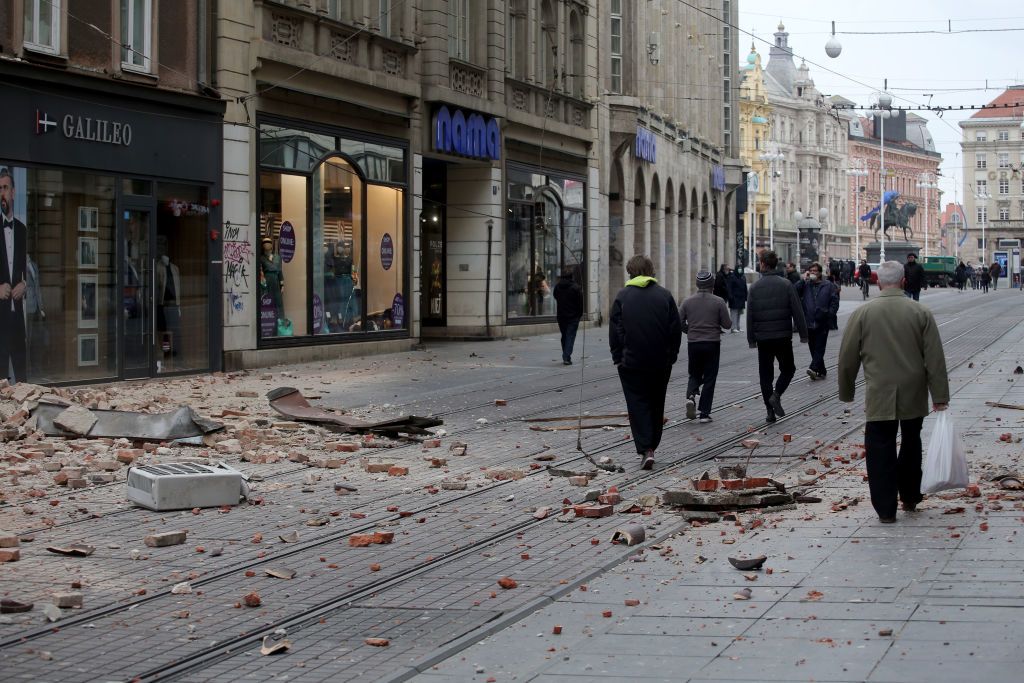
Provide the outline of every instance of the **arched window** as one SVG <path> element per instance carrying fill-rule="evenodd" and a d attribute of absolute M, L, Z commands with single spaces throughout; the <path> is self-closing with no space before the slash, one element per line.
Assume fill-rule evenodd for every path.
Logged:
<path fill-rule="evenodd" d="M 528 49 L 527 44 L 528 39 L 527 20 L 527 5 L 526 0 L 510 0 L 509 5 L 507 52 L 507 61 L 509 73 L 512 77 L 518 80 L 525 80 L 527 76 Z"/>
<path fill-rule="evenodd" d="M 576 97 L 580 98 L 584 97 L 585 71 L 586 67 L 585 62 L 584 32 L 583 25 L 578 12 L 574 10 L 570 13 L 569 26 L 570 30 L 571 78 L 571 93 Z"/>

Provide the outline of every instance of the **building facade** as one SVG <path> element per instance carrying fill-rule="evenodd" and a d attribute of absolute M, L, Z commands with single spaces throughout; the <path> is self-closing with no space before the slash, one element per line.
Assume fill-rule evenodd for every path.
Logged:
<path fill-rule="evenodd" d="M 847 138 L 844 125 L 830 102 L 815 86 L 806 63 L 796 66 L 785 25 L 779 23 L 764 74 L 769 102 L 772 107 L 769 147 L 785 156 L 775 164 L 779 174 L 774 183 L 774 247 L 784 261 L 821 260 L 831 257 L 849 258 L 850 231 L 837 228 L 847 214 L 846 199 Z M 804 234 L 798 243 L 796 212 L 820 224 L 820 238 Z M 820 222 L 823 209 L 826 217 Z"/>
<path fill-rule="evenodd" d="M 746 250 L 750 250 L 750 234 L 754 235 L 753 246 L 755 252 L 768 246 L 772 226 L 770 220 L 773 164 L 764 158 L 765 154 L 773 152 L 770 143 L 772 136 L 771 124 L 773 111 L 766 89 L 760 55 L 751 44 L 751 49 L 740 69 L 742 78 L 739 96 L 740 113 L 739 130 L 739 156 L 744 167 L 747 171 L 747 189 L 748 215 L 744 223 L 747 243 Z"/>
<path fill-rule="evenodd" d="M 1005 255 L 1020 247 L 1020 240 L 1024 239 L 1024 126 L 1024 84 L 1010 87 L 982 109 L 960 124 L 963 134 L 961 145 L 964 161 L 963 204 L 967 219 L 969 236 L 959 248 L 960 254 L 975 263 L 985 260 L 990 264 L 997 253 Z"/>
<path fill-rule="evenodd" d="M 939 221 L 940 234 L 938 243 L 934 252 L 937 255 L 958 255 L 957 245 L 965 242 L 968 237 L 963 204 L 951 202 L 946 204 L 946 206 L 941 215 Z M 968 259 L 960 258 L 967 265 Z"/>
<path fill-rule="evenodd" d="M 694 276 L 700 268 L 715 270 L 721 263 L 736 264 L 737 188 L 743 179 L 738 158 L 738 85 L 735 68 L 738 9 L 734 0 L 717 0 L 700 11 L 684 3 L 639 3 L 622 0 L 601 0 L 599 16 L 599 115 L 602 203 L 607 205 L 607 229 L 600 234 L 601 297 L 605 310 L 626 279 L 624 265 L 633 254 L 650 254 L 662 283 L 680 298 L 694 289 Z"/>
<path fill-rule="evenodd" d="M 210 89 L 210 5 L 203 1 L 114 0 L 76 4 L 65 0 L 1 0 L 0 5 L 0 78 L 4 83 L 0 127 L 5 133 L 0 150 L 0 202 L 11 240 L 4 243 L 3 277 L 13 293 L 0 312 L 0 361 L 10 379 L 51 384 L 109 381 L 173 373 L 214 371 L 221 368 L 222 134 L 224 104 Z"/>

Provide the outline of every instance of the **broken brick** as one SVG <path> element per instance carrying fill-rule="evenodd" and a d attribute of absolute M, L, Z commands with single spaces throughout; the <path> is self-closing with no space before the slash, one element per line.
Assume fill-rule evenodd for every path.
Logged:
<path fill-rule="evenodd" d="M 624 602 L 625 606 L 632 607 L 638 606 L 640 604 L 640 600 L 636 599 L 625 599 Z"/>
<path fill-rule="evenodd" d="M 369 462 L 365 464 L 364 469 L 367 473 L 384 473 L 388 472 L 390 468 L 394 466 L 394 463 L 377 463 Z"/>
<path fill-rule="evenodd" d="M 409 468 L 401 466 L 393 466 L 388 468 L 387 472 L 389 476 L 407 476 L 409 473 Z"/>
<path fill-rule="evenodd" d="M 515 580 L 510 577 L 505 576 L 507 577 L 503 577 L 497 581 L 498 585 L 504 589 L 512 589 L 517 588 L 518 584 Z"/>
<path fill-rule="evenodd" d="M 158 534 L 149 535 L 144 538 L 145 545 L 149 547 L 164 547 L 185 544 L 187 533 L 186 531 L 177 531 L 175 532 L 166 532 Z"/>
<path fill-rule="evenodd" d="M 424 448 L 439 448 L 441 444 L 441 439 L 428 439 L 424 440 L 422 444 Z"/>
<path fill-rule="evenodd" d="M 20 561 L 20 548 L 4 548 L 0 550 L 0 563 Z"/>
<path fill-rule="evenodd" d="M 341 442 L 336 442 L 327 444 L 327 449 L 329 450 L 343 452 L 355 452 L 359 451 L 361 447 L 360 444 L 353 442 L 348 442 L 345 441 Z"/>
<path fill-rule="evenodd" d="M 53 604 L 60 608 L 82 608 L 84 603 L 83 600 L 83 594 L 79 592 L 67 592 L 63 593 L 57 593 L 53 595 Z"/>
<path fill-rule="evenodd" d="M 582 505 L 574 505 L 573 509 L 577 517 L 588 517 L 597 518 L 611 516 L 613 513 L 613 507 L 610 505 L 604 505 L 600 504 L 596 505 L 588 504 Z"/>
<path fill-rule="evenodd" d="M 374 638 L 373 637 L 364 639 L 364 643 L 369 646 L 378 647 L 385 647 L 389 646 L 390 642 L 388 639 L 382 638 Z"/>
<path fill-rule="evenodd" d="M 247 594 L 243 597 L 243 603 L 248 607 L 259 607 L 261 604 L 261 596 L 256 592 L 254 591 Z"/>
<path fill-rule="evenodd" d="M 379 532 L 374 532 L 372 536 L 373 540 L 372 542 L 378 544 L 388 544 L 392 543 L 394 536 L 394 532 L 381 532 L 377 531 Z"/>
<path fill-rule="evenodd" d="M 0 536 L 0 548 L 15 548 L 20 546 L 20 541 L 18 535 L 3 533 Z"/>

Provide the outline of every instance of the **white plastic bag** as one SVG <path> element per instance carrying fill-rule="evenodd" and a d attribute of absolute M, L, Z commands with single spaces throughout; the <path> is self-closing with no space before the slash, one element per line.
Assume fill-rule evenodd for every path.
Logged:
<path fill-rule="evenodd" d="M 968 468 L 963 446 L 959 433 L 952 419 L 947 417 L 948 411 L 941 411 L 936 420 L 923 467 L 923 473 L 920 492 L 926 494 L 949 489 L 964 488 L 969 484 Z"/>

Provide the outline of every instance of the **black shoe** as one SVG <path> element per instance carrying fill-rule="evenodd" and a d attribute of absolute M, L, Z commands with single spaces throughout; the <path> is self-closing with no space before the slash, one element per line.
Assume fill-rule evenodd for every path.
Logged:
<path fill-rule="evenodd" d="M 696 418 L 696 404 L 694 396 L 688 396 L 686 400 L 686 417 L 691 420 Z"/>
<path fill-rule="evenodd" d="M 573 364 L 571 359 L 563 359 L 563 365 L 571 365 Z"/>
<path fill-rule="evenodd" d="M 889 524 L 896 523 L 897 520 L 895 516 L 891 517 L 879 517 L 879 522 L 883 524 Z"/>
<path fill-rule="evenodd" d="M 699 418 L 699 423 L 703 424 L 710 423 L 713 421 L 710 415 L 701 415 Z"/>
<path fill-rule="evenodd" d="M 649 450 L 644 456 L 642 461 L 641 468 L 643 470 L 652 470 L 654 466 L 654 452 Z"/>
<path fill-rule="evenodd" d="M 774 413 L 778 417 L 785 417 L 785 412 L 782 406 L 780 397 L 777 393 L 773 393 L 768 399 L 768 403 Z"/>
<path fill-rule="evenodd" d="M 771 408 L 769 407 L 767 411 L 766 422 L 769 423 L 775 423 L 777 419 L 775 414 Z"/>

